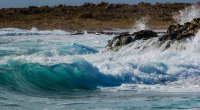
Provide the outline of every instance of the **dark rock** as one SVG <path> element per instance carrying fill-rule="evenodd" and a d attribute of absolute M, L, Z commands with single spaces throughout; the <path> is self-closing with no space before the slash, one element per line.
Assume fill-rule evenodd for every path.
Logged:
<path fill-rule="evenodd" d="M 118 36 L 129 36 L 130 35 L 129 32 L 123 32 L 118 34 L 120 35 Z"/>
<path fill-rule="evenodd" d="M 158 48 L 161 47 L 162 47 L 162 50 L 165 50 L 171 47 L 172 46 L 174 46 L 174 43 L 184 42 L 185 39 L 190 38 L 191 38 L 199 31 L 200 27 L 200 18 L 196 18 L 191 21 L 192 22 L 187 22 L 182 25 L 178 24 L 169 26 L 169 27 L 166 33 L 160 33 L 165 35 L 160 35 L 158 36 L 158 33 L 155 32 L 150 30 L 143 30 L 136 32 L 132 34 L 126 33 L 128 32 L 121 33 L 117 36 L 116 36 L 111 40 L 108 41 L 108 45 L 107 46 L 112 50 L 117 50 L 121 48 L 121 46 L 127 45 L 128 44 L 137 40 L 145 40 L 150 39 L 154 37 L 158 37 L 158 41 L 158 42 L 156 41 L 157 45 L 158 44 Z M 145 46 L 144 47 L 145 49 Z"/>
<path fill-rule="evenodd" d="M 181 28 L 182 30 L 182 25 L 178 24 L 177 25 L 173 25 L 169 26 L 168 31 L 167 29 L 167 33 L 171 33 L 169 34 L 176 32 L 176 33 L 180 33 L 182 31 Z"/>
<path fill-rule="evenodd" d="M 143 30 L 133 33 L 134 39 L 135 40 L 145 39 L 144 40 L 154 37 L 157 37 L 157 33 L 153 31 L 149 30 Z"/>
<path fill-rule="evenodd" d="M 126 33 L 123 33 L 119 35 L 114 37 L 113 39 L 108 41 L 108 43 L 107 47 L 111 48 L 119 46 L 122 46 L 130 43 L 134 40 L 133 39 L 130 34 Z"/>
<path fill-rule="evenodd" d="M 180 40 L 192 37 L 193 36 L 197 33 L 200 28 L 200 18 L 196 18 L 194 19 L 190 22 L 186 22 L 185 24 L 181 25 L 180 24 L 174 25 L 169 26 L 169 27 L 166 34 L 159 40 L 163 40 L 161 41 L 166 40 Z"/>
<path fill-rule="evenodd" d="M 84 33 L 85 32 L 78 31 L 76 32 L 70 33 L 70 35 L 83 35 Z"/>
<path fill-rule="evenodd" d="M 182 34 L 181 34 L 177 36 L 177 40 L 181 40 L 182 39 L 187 38 L 194 35 L 193 33 L 184 33 Z"/>
<path fill-rule="evenodd" d="M 108 43 L 107 47 L 109 47 L 110 49 L 117 50 L 115 49 L 124 45 L 126 45 L 130 43 L 135 41 L 136 40 L 144 39 L 145 40 L 153 37 L 157 37 L 157 33 L 153 31 L 149 30 L 142 30 L 137 32 L 136 32 L 132 34 L 130 34 L 127 32 L 120 33 L 119 35 L 114 37 L 113 39 L 108 41 Z"/>
<path fill-rule="evenodd" d="M 195 18 L 190 22 L 195 25 L 200 25 L 200 18 Z"/>

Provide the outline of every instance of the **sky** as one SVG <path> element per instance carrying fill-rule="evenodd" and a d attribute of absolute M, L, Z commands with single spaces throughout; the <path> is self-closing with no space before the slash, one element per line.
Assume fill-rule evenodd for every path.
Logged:
<path fill-rule="evenodd" d="M 185 2 L 194 3 L 198 0 L 0 0 L 0 8 L 4 8 L 17 7 L 22 7 L 35 6 L 50 5 L 50 6 L 59 4 L 74 5 L 80 5 L 86 2 L 94 3 L 98 3 L 104 1 L 104 2 L 115 3 L 124 3 L 135 4 L 143 1 L 144 2 L 152 3 L 159 2 L 163 3 L 164 2 Z"/>

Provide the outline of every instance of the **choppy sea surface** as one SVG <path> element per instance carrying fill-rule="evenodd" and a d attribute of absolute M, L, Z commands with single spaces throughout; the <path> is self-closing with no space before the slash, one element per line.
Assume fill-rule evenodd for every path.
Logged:
<path fill-rule="evenodd" d="M 128 45 L 115 52 L 113 51 L 106 51 L 105 47 L 108 40 L 114 37 L 114 35 L 90 34 L 86 33 L 82 35 L 72 35 L 68 32 L 59 30 L 49 31 L 40 31 L 36 29 L 26 30 L 11 28 L 6 28 L 4 29 L 0 29 L 0 110 L 85 110 L 122 110 L 145 109 L 159 110 L 162 109 L 192 109 L 196 110 L 200 109 L 200 37 L 200 33 L 198 33 L 194 39 L 191 39 L 187 42 L 184 50 L 169 49 L 161 52 L 159 49 L 150 47 L 144 51 L 145 46 L 150 41 L 138 41 L 134 44 Z M 144 45 L 144 46 L 136 47 L 139 45 Z"/>

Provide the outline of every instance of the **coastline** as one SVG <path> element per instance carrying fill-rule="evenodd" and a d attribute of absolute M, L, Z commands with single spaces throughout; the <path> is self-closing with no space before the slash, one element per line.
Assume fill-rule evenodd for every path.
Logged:
<path fill-rule="evenodd" d="M 110 4 L 103 2 L 98 4 L 86 3 L 80 6 L 71 6 L 59 5 L 51 7 L 47 6 L 38 7 L 32 6 L 25 8 L 16 8 L 0 9 L 0 28 L 11 28 L 30 29 L 34 27 L 43 30 L 48 30 L 59 29 L 69 31 L 78 31 L 87 30 L 91 31 L 102 30 L 125 29 L 131 29 L 138 21 L 144 17 L 146 18 L 146 25 L 151 29 L 166 29 L 170 25 L 177 22 L 173 19 L 174 14 L 178 14 L 180 10 L 185 9 L 183 8 L 193 5 L 188 3 L 164 3 L 166 4 L 160 3 L 153 4 L 145 3 L 140 3 L 136 5 L 120 4 Z"/>

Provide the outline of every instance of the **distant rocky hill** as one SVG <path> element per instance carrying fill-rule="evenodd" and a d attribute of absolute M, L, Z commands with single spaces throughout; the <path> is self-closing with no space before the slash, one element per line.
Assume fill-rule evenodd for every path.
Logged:
<path fill-rule="evenodd" d="M 136 21 L 143 17 L 147 17 L 149 19 L 147 25 L 152 28 L 167 28 L 171 24 L 175 23 L 172 17 L 174 13 L 178 13 L 178 11 L 187 7 L 192 4 L 186 3 L 167 3 L 163 4 L 159 3 L 154 4 L 144 3 L 140 3 L 136 5 L 120 4 L 110 4 L 103 2 L 98 4 L 86 3 L 80 6 L 70 6 L 60 5 L 51 7 L 47 6 L 38 7 L 32 6 L 25 8 L 18 8 L 0 9 L 0 28 L 14 27 L 17 28 L 26 28 L 24 29 L 35 27 L 41 29 L 53 29 L 76 30 L 97 30 L 106 29 L 121 28 L 126 29 L 132 27 Z"/>

